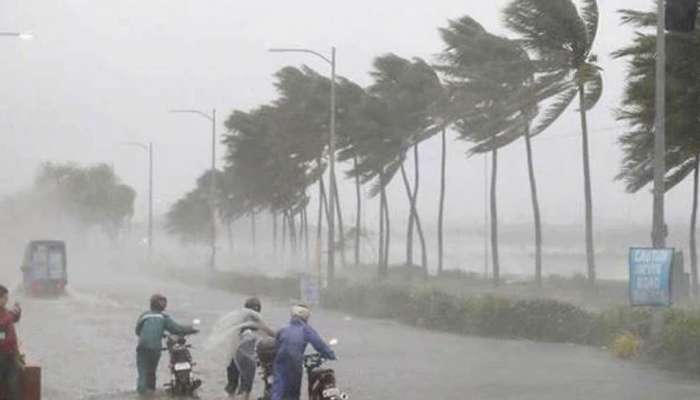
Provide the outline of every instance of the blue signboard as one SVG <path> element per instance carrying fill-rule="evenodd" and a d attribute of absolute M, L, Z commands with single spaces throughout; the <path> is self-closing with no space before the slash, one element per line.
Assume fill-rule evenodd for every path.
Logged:
<path fill-rule="evenodd" d="M 310 306 L 314 306 L 320 304 L 320 291 L 318 282 L 312 276 L 306 275 L 301 275 L 300 280 L 301 298 L 302 302 Z"/>
<path fill-rule="evenodd" d="M 631 248 L 629 255 L 629 291 L 631 304 L 634 306 L 670 306 L 672 302 L 671 285 L 672 268 L 674 249 Z"/>

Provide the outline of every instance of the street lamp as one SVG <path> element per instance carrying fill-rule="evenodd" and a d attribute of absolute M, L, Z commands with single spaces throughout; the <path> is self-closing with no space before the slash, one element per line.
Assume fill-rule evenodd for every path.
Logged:
<path fill-rule="evenodd" d="M 14 37 L 18 38 L 22 40 L 32 40 L 34 37 L 33 33 L 29 32 L 0 32 L 0 37 L 4 36 L 5 37 Z"/>
<path fill-rule="evenodd" d="M 306 53 L 314 55 L 328 63 L 331 67 L 330 120 L 329 154 L 330 174 L 329 207 L 328 236 L 328 282 L 333 283 L 335 274 L 335 234 L 334 230 L 335 224 L 335 200 L 336 192 L 335 169 L 336 129 L 336 48 L 332 46 L 330 58 L 314 50 L 303 48 L 277 48 L 269 49 L 270 52 L 281 53 Z"/>
<path fill-rule="evenodd" d="M 211 250 L 210 269 L 214 272 L 216 264 L 216 208 L 216 200 L 215 196 L 216 190 L 215 182 L 216 176 L 216 109 L 213 109 L 211 115 L 199 110 L 183 109 L 179 109 L 177 110 L 170 110 L 170 113 L 182 113 L 195 114 L 207 119 L 212 123 L 211 161 L 211 168 L 210 191 L 209 198 L 210 196 L 211 228 Z"/>
<path fill-rule="evenodd" d="M 146 144 L 138 142 L 125 142 L 124 145 L 133 146 L 141 149 L 147 152 L 149 157 L 149 186 L 148 209 L 148 255 L 149 265 L 152 265 L 153 236 L 153 145 L 150 141 L 146 146 Z"/>

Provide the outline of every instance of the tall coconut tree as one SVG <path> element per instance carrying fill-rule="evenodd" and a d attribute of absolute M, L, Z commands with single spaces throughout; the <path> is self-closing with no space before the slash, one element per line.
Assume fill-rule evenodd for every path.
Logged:
<path fill-rule="evenodd" d="M 582 149 L 584 184 L 585 216 L 585 237 L 588 281 L 592 286 L 596 281 L 596 273 L 593 227 L 593 204 L 591 187 L 590 159 L 587 114 L 598 102 L 603 92 L 603 82 L 600 68 L 596 65 L 597 57 L 592 53 L 598 29 L 599 14 L 596 0 L 579 0 L 580 7 L 572 0 L 514 0 L 504 9 L 504 18 L 506 26 L 518 35 L 518 38 L 526 49 L 531 52 L 536 60 L 538 74 L 548 75 L 559 83 L 558 90 L 550 92 L 552 100 L 545 112 L 545 116 L 530 134 L 536 135 L 548 127 L 563 114 L 577 97 L 582 135 Z"/>
<path fill-rule="evenodd" d="M 421 243 L 422 267 L 427 276 L 427 252 L 423 230 L 417 208 L 418 189 L 417 185 L 418 181 L 414 179 L 414 187 L 411 188 L 404 165 L 408 150 L 413 148 L 414 166 L 419 174 L 419 161 L 418 143 L 440 131 L 436 128 L 432 111 L 442 92 L 441 82 L 432 67 L 421 59 L 407 60 L 392 53 L 376 58 L 371 74 L 375 82 L 367 89 L 368 93 L 383 102 L 388 111 L 383 128 L 393 132 L 389 135 L 393 140 L 389 147 L 393 149 L 393 153 L 389 153 L 389 163 L 398 163 L 398 169 L 401 173 L 410 207 L 407 243 L 407 265 L 412 263 L 412 237 L 411 228 L 414 223 Z"/>
<path fill-rule="evenodd" d="M 498 150 L 521 137 L 526 136 L 528 160 L 531 166 L 531 149 L 529 145 L 529 124 L 536 112 L 536 99 L 542 95 L 534 86 L 534 70 L 526 52 L 514 41 L 488 33 L 474 18 L 466 16 L 458 20 L 450 21 L 448 27 L 440 31 L 446 46 L 440 57 L 442 64 L 437 68 L 445 74 L 451 102 L 450 112 L 461 137 L 475 144 L 471 150 L 472 154 L 488 152 L 492 154 L 491 177 L 491 244 L 494 282 L 499 284 L 500 274 L 498 236 L 497 184 Z M 533 195 L 533 206 L 536 218 L 536 247 L 539 253 L 541 242 L 537 197 Z M 541 265 L 538 257 L 536 264 L 538 280 L 541 275 Z M 534 172 L 530 169 L 531 187 L 535 187 Z"/>

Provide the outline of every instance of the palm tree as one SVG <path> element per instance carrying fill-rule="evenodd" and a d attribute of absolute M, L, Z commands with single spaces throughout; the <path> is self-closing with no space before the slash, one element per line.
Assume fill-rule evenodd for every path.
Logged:
<path fill-rule="evenodd" d="M 544 113 L 544 117 L 532 131 L 532 135 L 539 134 L 561 116 L 578 95 L 581 127 L 584 183 L 586 247 L 588 280 L 591 285 L 595 284 L 596 274 L 593 229 L 593 212 L 587 120 L 586 113 L 596 105 L 602 94 L 603 84 L 600 68 L 596 66 L 597 57 L 592 52 L 598 28 L 598 9 L 596 0 L 580 0 L 581 8 L 577 7 L 572 0 L 513 0 L 504 11 L 505 22 L 507 27 L 519 35 L 519 39 L 527 50 L 533 53 L 537 67 L 537 74 L 548 75 L 551 80 L 558 83 L 557 89 L 549 92 L 553 102 Z"/>
<path fill-rule="evenodd" d="M 698 164 L 700 152 L 700 34 L 668 33 L 666 39 L 668 50 L 666 70 L 667 80 L 666 106 L 667 150 L 666 156 L 667 172 L 665 179 L 667 192 L 693 174 L 693 188 L 689 238 L 693 292 L 698 295 L 698 275 L 696 233 L 698 198 Z M 641 28 L 637 33 L 633 42 L 612 54 L 617 58 L 629 59 L 628 79 L 618 118 L 628 124 L 631 129 L 619 139 L 625 154 L 621 172 L 617 178 L 625 181 L 629 192 L 637 192 L 653 181 L 655 114 L 655 64 L 656 36 L 653 32 L 657 19 L 656 13 L 621 10 L 623 22 Z"/>
<path fill-rule="evenodd" d="M 438 216 L 438 260 L 437 271 L 438 275 L 442 275 L 444 268 L 444 240 L 443 236 L 444 228 L 444 208 L 446 189 L 446 133 L 447 129 L 443 127 L 441 134 L 441 158 L 440 187 L 439 203 Z"/>
<path fill-rule="evenodd" d="M 353 169 L 357 168 L 358 156 L 353 141 L 356 137 L 355 130 L 359 128 L 355 120 L 357 110 L 366 95 L 365 90 L 360 86 L 342 77 L 337 79 L 336 88 L 338 107 L 336 113 L 336 128 L 338 140 L 336 146 L 338 150 L 337 156 L 339 161 L 352 161 Z M 349 176 L 353 179 L 355 187 L 356 209 L 354 233 L 354 264 L 357 265 L 361 264 L 360 243 L 362 230 L 361 226 L 362 222 L 361 218 L 362 212 L 362 195 L 361 182 L 359 176 Z"/>
<path fill-rule="evenodd" d="M 489 33 L 471 17 L 466 16 L 461 19 L 449 22 L 449 27 L 440 30 L 446 48 L 440 56 L 442 64 L 437 68 L 446 75 L 451 104 L 448 108 L 462 138 L 476 144 L 469 152 L 474 153 L 492 152 L 491 206 L 491 241 L 494 283 L 498 284 L 500 277 L 498 234 L 497 185 L 498 149 L 509 144 L 524 134 L 529 145 L 528 126 L 535 113 L 536 99 L 543 95 L 533 87 L 533 67 L 525 51 L 515 42 Z M 539 221 L 536 217 L 536 231 L 539 232 Z M 535 210 L 539 210 L 534 196 L 533 198 Z M 534 185 L 534 172 L 531 176 L 531 185 Z M 528 144 L 528 157 L 532 153 Z M 541 243 L 537 234 L 536 244 Z M 540 272 L 540 263 L 535 269 Z"/>
<path fill-rule="evenodd" d="M 387 163 L 395 163 L 402 175 L 407 196 L 411 209 L 408 225 L 407 252 L 407 265 L 412 264 L 412 227 L 414 223 L 421 244 L 422 266 L 426 277 L 428 271 L 425 238 L 417 210 L 418 180 L 414 179 L 414 188 L 410 186 L 404 166 L 407 151 L 413 147 L 415 174 L 419 174 L 419 159 L 418 144 L 438 132 L 432 112 L 436 103 L 440 99 L 442 88 L 439 78 L 431 66 L 421 59 L 408 60 L 393 54 L 388 54 L 376 59 L 371 74 L 375 82 L 367 89 L 368 93 L 383 102 L 389 114 L 385 116 L 383 128 L 390 132 L 390 139 Z M 387 177 L 391 180 L 392 174 Z"/>

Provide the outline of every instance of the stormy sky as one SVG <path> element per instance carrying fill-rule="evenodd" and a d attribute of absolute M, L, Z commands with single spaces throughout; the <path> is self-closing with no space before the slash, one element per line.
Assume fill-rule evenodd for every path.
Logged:
<path fill-rule="evenodd" d="M 0 37 L 0 194 L 5 195 L 28 185 L 41 161 L 107 162 L 141 194 L 146 190 L 146 157 L 140 150 L 119 144 L 128 141 L 154 142 L 156 153 L 157 212 L 161 213 L 191 187 L 210 162 L 209 122 L 197 116 L 168 114 L 170 108 L 216 109 L 221 121 L 234 109 L 247 110 L 275 98 L 271 75 L 282 66 L 306 64 L 324 73 L 328 66 L 305 55 L 267 53 L 266 48 L 300 46 L 324 51 L 334 44 L 338 49 L 338 73 L 366 86 L 370 81 L 368 74 L 373 58 L 391 51 L 403 57 L 421 57 L 431 61 L 443 46 L 436 30 L 450 20 L 469 14 L 491 30 L 505 34 L 498 15 L 506 0 L 478 1 L 433 0 L 429 1 L 381 0 L 331 1 L 153 0 L 0 0 L 0 31 L 32 31 L 35 35 L 33 42 Z M 600 226 L 648 222 L 651 211 L 648 190 L 636 195 L 625 194 L 622 183 L 612 180 L 619 171 L 621 152 L 615 140 L 624 128 L 614 118 L 624 82 L 625 62 L 611 60 L 610 53 L 632 39 L 632 29 L 619 26 L 618 8 L 650 9 L 651 0 L 599 0 L 602 17 L 596 52 L 604 69 L 605 93 L 599 105 L 589 114 L 595 216 Z M 580 127 L 573 106 L 563 119 L 534 141 L 535 162 L 545 224 L 582 224 L 583 205 Z M 484 157 L 466 158 L 468 145 L 452 136 L 449 141 L 447 220 L 453 226 L 480 223 L 484 210 Z M 499 209 L 504 224 L 531 221 L 524 142 L 516 142 L 500 153 Z M 433 140 L 423 145 L 421 210 L 429 224 L 437 214 L 439 143 Z M 687 183 L 669 194 L 668 216 L 684 231 L 690 208 L 690 187 Z M 406 211 L 405 196 L 397 178 L 390 197 L 397 210 Z M 349 211 L 354 202 L 353 189 L 347 182 L 340 189 Z M 372 202 L 366 216 L 372 217 L 378 207 Z M 141 195 L 137 204 L 139 211 L 145 208 Z"/>

